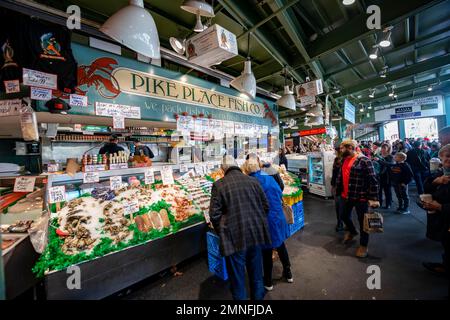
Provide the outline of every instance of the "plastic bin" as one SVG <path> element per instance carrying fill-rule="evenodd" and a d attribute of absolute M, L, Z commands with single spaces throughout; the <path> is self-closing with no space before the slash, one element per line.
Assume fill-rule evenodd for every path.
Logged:
<path fill-rule="evenodd" d="M 229 278 L 228 277 L 225 258 L 220 254 L 219 243 L 219 237 L 215 234 L 211 232 L 207 232 L 207 241 L 208 261 L 209 271 L 211 272 L 221 279 L 225 281 Z"/>
<path fill-rule="evenodd" d="M 290 231 L 290 236 L 291 236 L 298 231 L 304 227 L 304 218 L 303 203 L 302 201 L 297 203 L 292 206 L 294 218 L 294 223 L 289 225 Z"/>

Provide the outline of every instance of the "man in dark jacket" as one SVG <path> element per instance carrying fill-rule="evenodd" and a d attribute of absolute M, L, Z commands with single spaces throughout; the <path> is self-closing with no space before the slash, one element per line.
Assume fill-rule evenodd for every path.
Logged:
<path fill-rule="evenodd" d="M 351 215 L 353 208 L 355 208 L 360 226 L 360 246 L 356 252 L 356 256 L 360 258 L 367 257 L 368 248 L 369 234 L 364 231 L 364 216 L 368 211 L 369 206 L 374 207 L 379 207 L 378 194 L 378 182 L 372 162 L 365 156 L 356 152 L 357 144 L 355 140 L 344 140 L 341 144 L 340 150 L 344 159 L 336 181 L 336 192 L 341 195 L 343 203 L 343 214 L 342 218 L 349 231 L 345 234 L 344 243 L 349 243 L 358 233 L 352 221 Z"/>
<path fill-rule="evenodd" d="M 249 278 L 251 299 L 262 300 L 264 296 L 261 245 L 271 245 L 267 216 L 270 209 L 264 192 L 257 179 L 244 175 L 237 165 L 233 157 L 228 155 L 223 158 L 222 169 L 225 173 L 224 177 L 213 184 L 209 215 L 214 228 L 220 237 L 220 248 L 222 253 L 226 258 L 228 272 L 230 277 L 231 290 L 234 300 L 247 300 L 245 273 L 246 268 Z"/>
<path fill-rule="evenodd" d="M 413 180 L 414 175 L 408 163 L 406 163 L 407 155 L 401 152 L 400 152 L 395 155 L 395 164 L 391 166 L 390 171 L 392 184 L 398 200 L 399 206 L 397 209 L 397 212 L 403 214 L 410 214 L 409 207 L 408 184 Z"/>
<path fill-rule="evenodd" d="M 154 158 L 154 154 L 153 153 L 149 147 L 143 144 L 137 139 L 132 139 L 135 149 L 134 155 L 136 156 L 140 156 L 142 155 L 146 156 L 151 159 Z"/>
<path fill-rule="evenodd" d="M 413 145 L 413 149 L 407 152 L 407 160 L 414 174 L 414 178 L 417 188 L 418 193 L 419 195 L 424 193 L 424 189 L 423 184 L 428 174 L 429 170 L 429 162 L 430 158 L 428 153 L 421 149 L 421 141 L 415 141 Z"/>
<path fill-rule="evenodd" d="M 115 154 L 119 152 L 120 151 L 124 151 L 124 148 L 118 146 L 118 138 L 116 135 L 112 135 L 109 140 L 109 143 L 107 143 L 99 150 L 99 154 Z"/>

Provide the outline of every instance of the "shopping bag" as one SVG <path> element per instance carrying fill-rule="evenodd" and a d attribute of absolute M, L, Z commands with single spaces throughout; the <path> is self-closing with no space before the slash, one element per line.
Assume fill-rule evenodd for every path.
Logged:
<path fill-rule="evenodd" d="M 364 215 L 364 224 L 363 228 L 366 233 L 381 233 L 384 231 L 383 228 L 383 217 L 380 213 L 376 212 L 369 212 Z"/>
<path fill-rule="evenodd" d="M 283 201 L 282 206 L 283 212 L 287 223 L 289 224 L 293 224 L 294 222 L 294 218 L 293 211 L 292 207 L 287 204 Z"/>

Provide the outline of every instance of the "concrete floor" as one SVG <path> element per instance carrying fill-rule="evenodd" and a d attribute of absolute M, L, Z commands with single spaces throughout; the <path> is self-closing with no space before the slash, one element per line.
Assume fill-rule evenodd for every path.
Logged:
<path fill-rule="evenodd" d="M 411 215 L 399 215 L 392 212 L 384 211 L 385 233 L 370 236 L 369 257 L 364 259 L 353 257 L 358 244 L 358 239 L 348 246 L 342 244 L 343 233 L 334 232 L 335 222 L 334 204 L 332 200 L 326 200 L 307 194 L 304 201 L 305 213 L 305 228 L 290 238 L 286 243 L 290 255 L 294 280 L 294 284 L 289 284 L 279 279 L 282 271 L 280 261 L 274 263 L 274 290 L 266 295 L 266 300 L 281 299 L 339 299 L 343 300 L 372 299 L 445 299 L 448 295 L 446 279 L 431 273 L 422 267 L 422 261 L 440 261 L 442 252 L 441 244 L 425 238 L 426 224 L 426 213 L 414 204 L 416 196 L 412 196 Z M 167 271 L 153 277 L 112 297 L 114 299 L 179 299 L 183 300 L 200 299 L 231 299 L 227 284 L 212 276 L 208 269 L 206 255 L 201 255 L 179 265 L 178 270 L 184 274 L 176 277 Z M 366 283 L 369 276 L 366 272 L 369 265 L 378 265 L 381 270 L 381 290 L 368 290 Z"/>

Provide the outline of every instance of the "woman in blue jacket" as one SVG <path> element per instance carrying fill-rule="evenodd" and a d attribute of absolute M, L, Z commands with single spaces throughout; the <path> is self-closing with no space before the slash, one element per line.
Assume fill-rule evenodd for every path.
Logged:
<path fill-rule="evenodd" d="M 280 187 L 277 183 L 274 178 L 266 173 L 261 171 L 261 164 L 257 155 L 251 153 L 243 168 L 244 172 L 258 180 L 264 191 L 269 204 L 268 222 L 272 243 L 271 247 L 263 248 L 264 285 L 265 289 L 269 291 L 273 290 L 272 277 L 273 262 L 272 257 L 272 252 L 274 248 L 277 250 L 281 262 L 283 266 L 283 275 L 289 283 L 293 283 L 293 279 L 289 257 L 284 241 L 289 237 L 289 228 L 284 215 L 282 207 L 282 192 Z"/>

